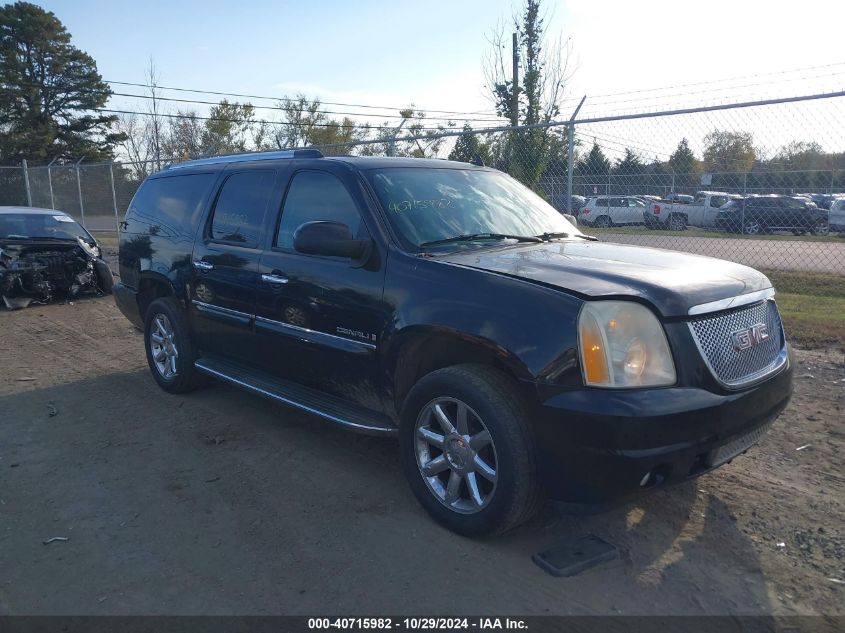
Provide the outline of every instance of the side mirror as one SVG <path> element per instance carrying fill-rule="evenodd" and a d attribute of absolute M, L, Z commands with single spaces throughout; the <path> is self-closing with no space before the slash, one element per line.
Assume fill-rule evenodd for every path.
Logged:
<path fill-rule="evenodd" d="M 293 237 L 293 246 L 296 251 L 304 254 L 350 258 L 354 260 L 364 259 L 369 253 L 372 247 L 372 243 L 370 239 L 355 240 L 349 227 L 342 223 L 330 221 L 314 221 L 300 225 L 296 230 Z"/>

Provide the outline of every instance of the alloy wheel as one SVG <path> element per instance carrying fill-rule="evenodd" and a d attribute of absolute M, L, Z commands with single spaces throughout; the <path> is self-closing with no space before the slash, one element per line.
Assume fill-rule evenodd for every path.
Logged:
<path fill-rule="evenodd" d="M 157 314 L 153 321 L 150 336 L 150 348 L 155 367 L 162 377 L 169 380 L 177 376 L 178 350 L 174 340 L 174 332 L 171 322 L 165 314 Z"/>
<path fill-rule="evenodd" d="M 457 399 L 444 397 L 433 400 L 424 407 L 417 419 L 415 430 L 415 452 L 419 471 L 429 490 L 443 505 L 453 511 L 464 514 L 473 514 L 487 507 L 495 494 L 498 476 L 498 461 L 492 436 L 481 418 L 469 405 Z"/>

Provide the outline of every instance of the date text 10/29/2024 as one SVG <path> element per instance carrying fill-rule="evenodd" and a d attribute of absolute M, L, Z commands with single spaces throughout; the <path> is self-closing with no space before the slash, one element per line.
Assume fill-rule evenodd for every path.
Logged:
<path fill-rule="evenodd" d="M 438 631 L 445 630 L 528 630 L 527 622 L 518 618 L 478 617 L 474 618 L 420 617 L 397 618 L 375 617 L 371 618 L 361 617 L 354 618 L 309 618 L 308 623 L 308 630 L 349 630 L 353 631 L 420 630 Z"/>

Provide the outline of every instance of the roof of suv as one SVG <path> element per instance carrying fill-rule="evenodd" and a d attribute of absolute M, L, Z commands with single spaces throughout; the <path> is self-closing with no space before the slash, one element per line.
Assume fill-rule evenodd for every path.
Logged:
<path fill-rule="evenodd" d="M 260 152 L 226 155 L 171 164 L 159 173 L 166 173 L 175 170 L 198 168 L 206 169 L 223 169 L 232 164 L 253 164 L 257 162 L 277 162 L 291 160 L 300 160 L 341 162 L 362 170 L 398 167 L 444 168 L 485 169 L 485 167 L 468 163 L 438 159 L 398 157 L 354 156 L 345 155 L 324 157 L 318 150 L 285 150 L 283 151 Z"/>

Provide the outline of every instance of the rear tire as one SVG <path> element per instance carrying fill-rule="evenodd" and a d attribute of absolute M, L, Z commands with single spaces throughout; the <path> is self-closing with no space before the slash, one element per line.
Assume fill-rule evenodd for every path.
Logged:
<path fill-rule="evenodd" d="M 675 231 L 681 231 L 686 230 L 687 226 L 686 218 L 682 215 L 678 214 L 674 214 L 670 216 L 668 229 Z"/>
<path fill-rule="evenodd" d="M 609 228 L 612 226 L 612 222 L 608 216 L 599 216 L 595 221 L 594 226 L 600 228 Z"/>
<path fill-rule="evenodd" d="M 499 370 L 481 365 L 459 365 L 435 371 L 422 378 L 410 391 L 401 410 L 400 443 L 403 468 L 411 488 L 420 503 L 438 523 L 455 532 L 467 536 L 479 536 L 502 533 L 525 521 L 536 512 L 542 497 L 537 475 L 535 443 L 529 427 L 527 406 L 511 379 Z"/>
<path fill-rule="evenodd" d="M 152 302 L 146 310 L 144 334 L 145 349 L 148 363 L 153 377 L 162 389 L 171 393 L 183 393 L 193 390 L 199 385 L 201 377 L 194 366 L 195 350 L 186 313 L 174 297 L 163 297 Z"/>

